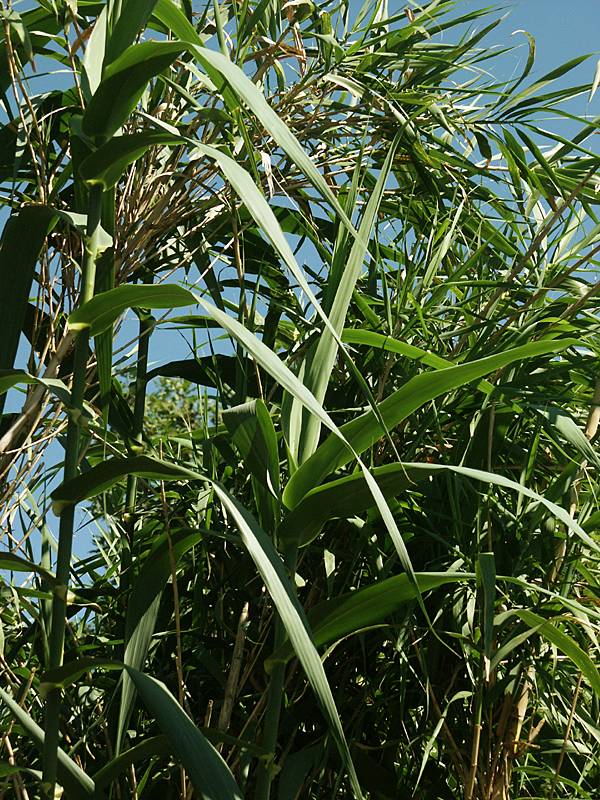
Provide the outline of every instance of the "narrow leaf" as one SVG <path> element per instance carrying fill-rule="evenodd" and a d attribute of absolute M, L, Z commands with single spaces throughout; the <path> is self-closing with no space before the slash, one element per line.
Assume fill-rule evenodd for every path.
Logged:
<path fill-rule="evenodd" d="M 480 378 L 486 374 L 516 362 L 537 356 L 560 351 L 577 343 L 572 339 L 535 341 L 526 345 L 475 361 L 419 375 L 409 380 L 405 385 L 381 402 L 380 410 L 389 431 L 424 404 L 450 391 Z M 331 435 L 304 464 L 292 476 L 284 492 L 283 499 L 288 508 L 294 508 L 305 494 L 313 487 L 320 484 L 325 477 L 352 460 L 351 451 L 343 443 L 344 438 L 356 452 L 361 453 L 373 445 L 384 434 L 373 412 L 369 411 L 339 428 L 343 438 Z"/>
<path fill-rule="evenodd" d="M 124 50 L 133 43 L 137 35 L 145 26 L 156 4 L 156 0 L 124 0 L 120 3 L 109 4 L 109 8 L 118 9 L 118 17 L 113 13 L 111 20 L 111 29 L 108 39 L 104 63 L 109 64 L 122 54 Z"/>
<path fill-rule="evenodd" d="M 58 776 L 60 782 L 68 792 L 68 795 L 76 800 L 83 800 L 94 797 L 95 786 L 93 780 L 59 747 L 58 752 Z M 37 748 L 42 752 L 45 736 L 44 731 L 14 699 L 0 687 L 0 698 Z"/>
<path fill-rule="evenodd" d="M 560 630 L 553 620 L 549 620 L 527 609 L 516 610 L 517 615 L 528 625 L 537 628 L 540 635 L 554 645 L 578 667 L 588 681 L 590 686 L 596 695 L 600 697 L 600 673 L 590 656 L 567 634 Z M 560 618 L 556 618 L 557 623 Z"/>
<path fill-rule="evenodd" d="M 174 284 L 136 284 L 125 284 L 113 289 L 96 295 L 90 300 L 71 314 L 68 321 L 69 329 L 74 330 L 90 329 L 90 335 L 95 336 L 109 328 L 113 323 L 126 309 L 137 307 L 155 309 L 181 307 L 196 303 L 193 294 L 181 286 Z"/>
<path fill-rule="evenodd" d="M 195 725 L 163 683 L 127 665 L 125 668 L 142 700 L 168 739 L 171 750 L 185 769 L 197 796 L 203 800 L 242 800 L 242 794 L 234 778 L 222 757 Z"/>
<path fill-rule="evenodd" d="M 127 119 L 141 97 L 149 81 L 167 68 L 185 50 L 179 43 L 149 41 L 131 46 L 111 64 L 105 70 L 102 80 L 87 106 L 83 118 L 82 125 L 84 133 L 101 141 L 109 138 L 114 135 Z"/>
<path fill-rule="evenodd" d="M 54 210 L 46 206 L 31 205 L 23 208 L 17 213 L 13 213 L 6 223 L 0 244 L 0 344 L 0 370 L 12 369 L 16 355 L 32 285 L 35 266 L 49 228 L 55 216 Z M 0 397 L 0 414 L 3 406 L 3 399 Z"/>
<path fill-rule="evenodd" d="M 80 167 L 80 175 L 89 185 L 101 185 L 105 191 L 116 184 L 127 167 L 139 158 L 152 146 L 175 144 L 179 141 L 173 135 L 159 131 L 146 131 L 144 132 L 114 137 L 84 159 Z"/>
<path fill-rule="evenodd" d="M 339 596 L 318 604 L 308 612 L 308 620 L 312 630 L 314 645 L 318 647 L 329 643 L 374 624 L 381 623 L 399 610 L 408 602 L 418 599 L 418 592 L 407 574 L 401 574 L 375 583 L 369 586 Z M 448 573 L 415 573 L 419 589 L 423 593 L 450 583 L 474 580 L 475 575 L 471 573 L 446 572 Z M 288 640 L 265 661 L 265 668 L 270 672 L 276 663 L 286 663 L 295 654 Z"/>
<path fill-rule="evenodd" d="M 51 495 L 53 512 L 59 516 L 65 507 L 71 504 L 77 504 L 83 500 L 93 497 L 108 489 L 125 476 L 130 475 L 158 480 L 203 480 L 202 476 L 197 473 L 182 467 L 147 456 L 137 456 L 128 458 L 114 458 L 104 461 L 67 482 L 60 485 Z"/>
<path fill-rule="evenodd" d="M 237 527 L 243 542 L 255 564 L 276 607 L 296 654 L 319 701 L 345 766 L 348 771 L 353 790 L 357 798 L 362 798 L 362 794 L 336 706 L 323 666 L 311 638 L 304 615 L 289 584 L 282 561 L 269 538 L 245 509 L 218 484 L 214 483 L 214 489 L 224 508 Z"/>
<path fill-rule="evenodd" d="M 143 669 L 151 640 L 155 630 L 156 621 L 163 591 L 171 575 L 172 561 L 177 565 L 182 555 L 202 538 L 201 531 L 171 531 L 170 536 L 166 533 L 158 537 L 150 552 L 144 560 L 142 566 L 133 583 L 127 606 L 125 629 L 125 649 L 124 660 L 125 664 L 135 669 Z M 121 694 L 117 735 L 116 751 L 119 752 L 132 707 L 134 695 L 134 686 L 129 675 L 124 672 Z"/>

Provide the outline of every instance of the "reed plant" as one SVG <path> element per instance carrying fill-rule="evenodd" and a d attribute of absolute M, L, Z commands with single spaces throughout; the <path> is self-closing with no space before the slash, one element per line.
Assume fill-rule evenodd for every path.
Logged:
<path fill-rule="evenodd" d="M 598 424 L 600 419 L 598 309 L 599 191 L 596 117 L 577 115 L 585 97 L 591 109 L 600 76 L 585 54 L 538 77 L 533 37 L 521 31 L 521 71 L 506 81 L 492 77 L 507 52 L 487 44 L 501 14 L 448 0 L 397 7 L 385 0 L 326 2 L 143 0 L 40 0 L 23 6 L 2 2 L 0 199 L 7 216 L 0 247 L 0 520 L 0 796 L 10 798 L 178 798 L 284 800 L 331 798 L 497 800 L 595 797 L 600 779 Z M 584 64 L 589 83 L 571 85 Z"/>

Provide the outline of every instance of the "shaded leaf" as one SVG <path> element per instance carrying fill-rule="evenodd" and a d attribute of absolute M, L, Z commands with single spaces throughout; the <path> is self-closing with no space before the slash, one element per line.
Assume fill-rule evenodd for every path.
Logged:
<path fill-rule="evenodd" d="M 311 635 L 303 612 L 290 585 L 281 559 L 269 538 L 245 509 L 218 484 L 213 483 L 215 491 L 228 515 L 230 515 L 239 532 L 243 542 L 254 562 L 276 607 L 294 650 L 318 699 L 347 771 L 356 797 L 363 798 L 334 699 L 321 661 L 311 639 Z"/>
<path fill-rule="evenodd" d="M 152 146 L 177 144 L 177 139 L 170 134 L 157 131 L 146 131 L 144 132 L 112 137 L 109 141 L 85 158 L 80 167 L 80 175 L 89 185 L 101 185 L 105 191 L 116 184 L 127 167 L 139 158 Z"/>
<path fill-rule="evenodd" d="M 553 620 L 549 620 L 527 609 L 518 609 L 515 613 L 528 625 L 535 627 L 540 635 L 554 645 L 576 665 L 581 671 L 596 695 L 600 697 L 600 674 L 592 659 L 575 641 L 572 637 L 560 630 Z"/>
<path fill-rule="evenodd" d="M 204 800 L 242 800 L 242 794 L 225 762 L 219 753 L 202 734 L 163 683 L 126 665 L 125 668 L 142 700 L 169 741 L 170 749 L 184 767 L 198 797 Z"/>
<path fill-rule="evenodd" d="M 58 752 L 58 779 L 74 800 L 83 800 L 94 797 L 95 786 L 93 780 L 59 747 Z M 37 748 L 42 752 L 45 736 L 44 731 L 14 699 L 0 687 L 0 698 Z"/>
<path fill-rule="evenodd" d="M 369 586 L 336 597 L 318 604 L 308 612 L 308 620 L 311 627 L 315 647 L 333 642 L 367 627 L 384 621 L 399 610 L 408 602 L 418 599 L 418 592 L 408 575 L 402 574 L 374 583 Z M 415 573 L 419 589 L 423 593 L 447 584 L 465 581 L 474 581 L 475 575 L 471 573 L 448 572 L 444 573 L 419 573 Z M 295 654 L 288 640 L 270 655 L 265 664 L 266 670 L 271 671 L 276 663 L 286 663 Z"/>
<path fill-rule="evenodd" d="M 125 476 L 130 475 L 158 480 L 203 480 L 202 475 L 180 466 L 147 456 L 135 456 L 128 458 L 114 458 L 104 461 L 67 482 L 60 485 L 51 495 L 53 512 L 59 515 L 66 506 L 77 503 L 95 496 L 108 489 Z"/>

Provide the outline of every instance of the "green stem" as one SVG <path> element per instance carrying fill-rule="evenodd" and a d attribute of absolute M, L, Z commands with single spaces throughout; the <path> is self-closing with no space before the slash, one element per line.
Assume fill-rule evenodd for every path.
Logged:
<path fill-rule="evenodd" d="M 154 326 L 155 321 L 153 317 L 148 315 L 141 315 L 139 324 L 138 345 L 138 355 L 136 367 L 136 375 L 132 438 L 135 443 L 141 443 L 143 438 L 143 428 L 145 412 L 146 390 L 146 380 L 150 334 Z M 133 543 L 135 520 L 135 511 L 137 491 L 137 477 L 129 474 L 127 484 L 125 510 L 126 534 L 121 557 L 121 570 L 120 587 L 122 592 L 127 592 L 130 584 L 131 555 Z"/>
<path fill-rule="evenodd" d="M 279 729 L 279 725 L 284 688 L 285 672 L 285 664 L 277 664 L 274 668 L 269 679 L 267 705 L 263 730 L 262 746 L 268 755 L 261 760 L 258 775 L 255 796 L 255 800 L 269 800 L 272 782 L 275 774 L 274 766 Z M 284 554 L 284 559 L 293 584 L 295 586 L 294 579 L 297 561 L 297 546 L 293 548 Z M 281 619 L 277 616 L 274 641 L 275 650 L 285 640 L 285 629 Z"/>
<path fill-rule="evenodd" d="M 67 604 L 74 523 L 75 505 L 70 505 L 60 514 L 59 537 L 56 571 L 56 583 L 53 594 L 49 654 L 50 670 L 61 666 L 63 659 Z M 74 478 L 78 472 L 80 428 L 86 384 L 89 336 L 85 329 L 78 333 L 76 340 L 73 377 L 63 472 L 64 482 Z M 43 759 L 43 779 L 45 796 L 54 798 L 57 775 L 57 758 L 60 734 L 59 730 L 60 720 L 61 691 L 58 687 L 48 694 L 46 705 L 45 732 Z M 83 305 L 93 296 L 102 204 L 102 187 L 93 187 L 90 191 L 86 240 L 79 305 Z"/>

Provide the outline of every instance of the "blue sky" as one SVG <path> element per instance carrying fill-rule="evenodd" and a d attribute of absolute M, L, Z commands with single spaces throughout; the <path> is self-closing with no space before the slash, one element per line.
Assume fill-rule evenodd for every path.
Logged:
<path fill-rule="evenodd" d="M 492 44 L 505 45 L 511 41 L 522 44 L 520 48 L 502 61 L 506 69 L 506 77 L 527 58 L 527 46 L 524 36 L 511 36 L 512 32 L 521 29 L 528 31 L 536 41 L 536 62 L 532 75 L 538 78 L 560 64 L 586 53 L 593 54 L 591 58 L 565 78 L 565 83 L 592 82 L 600 50 L 600 0 L 573 0 L 569 3 L 562 0 L 510 0 L 502 4 L 508 16 L 487 40 Z M 473 8 L 488 7 L 492 4 L 478 0 L 459 0 L 456 7 Z M 582 98 L 578 113 L 586 113 L 587 98 Z M 600 113 L 600 107 L 595 97 L 594 104 L 596 114 Z"/>

